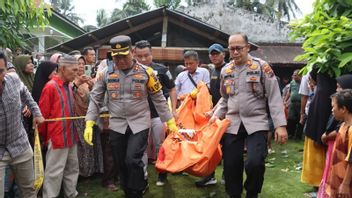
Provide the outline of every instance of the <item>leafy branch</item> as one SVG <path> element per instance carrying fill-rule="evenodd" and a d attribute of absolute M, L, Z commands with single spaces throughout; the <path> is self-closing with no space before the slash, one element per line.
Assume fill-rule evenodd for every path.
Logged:
<path fill-rule="evenodd" d="M 343 74 L 352 72 L 352 2 L 349 0 L 316 0 L 314 6 L 314 10 L 311 14 L 307 15 L 301 20 L 297 20 L 291 23 L 293 30 L 291 34 L 292 39 L 303 37 L 304 41 L 302 48 L 304 49 L 305 53 L 295 58 L 296 61 L 307 61 L 307 64 L 303 71 L 305 72 L 309 71 L 313 65 L 317 66 L 319 72 L 328 74 L 332 77 L 337 77 Z"/>

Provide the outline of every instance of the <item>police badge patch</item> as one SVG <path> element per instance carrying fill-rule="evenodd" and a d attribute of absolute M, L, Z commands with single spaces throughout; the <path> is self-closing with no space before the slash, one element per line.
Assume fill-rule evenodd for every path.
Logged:
<path fill-rule="evenodd" d="M 271 67 L 266 63 L 263 67 L 263 70 L 266 75 L 270 78 L 274 76 L 274 73 Z"/>

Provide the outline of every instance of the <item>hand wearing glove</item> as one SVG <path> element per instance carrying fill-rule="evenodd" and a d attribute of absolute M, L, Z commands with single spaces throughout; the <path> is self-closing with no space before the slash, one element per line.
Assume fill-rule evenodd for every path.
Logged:
<path fill-rule="evenodd" d="M 176 122 L 174 118 L 171 119 L 167 121 L 168 130 L 172 133 L 177 133 L 179 129 L 178 128 L 176 125 Z"/>
<path fill-rule="evenodd" d="M 194 88 L 190 94 L 193 99 L 196 99 L 197 95 L 199 92 L 197 88 L 195 88 L 195 90 Z"/>
<path fill-rule="evenodd" d="M 95 123 L 95 122 L 91 120 L 87 120 L 89 121 L 86 121 L 86 126 L 84 132 L 84 139 L 87 144 L 92 146 L 94 144 L 92 143 L 93 137 L 93 127 Z"/>

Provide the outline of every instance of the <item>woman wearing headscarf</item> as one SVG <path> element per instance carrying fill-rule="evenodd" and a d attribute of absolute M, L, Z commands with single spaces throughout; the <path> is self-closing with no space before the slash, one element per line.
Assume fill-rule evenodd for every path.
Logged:
<path fill-rule="evenodd" d="M 15 58 L 14 63 L 14 67 L 15 65 L 16 72 L 21 80 L 30 92 L 32 92 L 33 85 L 34 81 L 34 67 L 33 60 L 32 56 L 26 55 L 20 55 Z M 27 106 L 26 107 L 24 104 L 22 114 L 23 112 L 23 124 L 28 136 L 29 141 L 33 148 L 34 137 L 32 127 L 32 118 L 31 113 Z"/>
<path fill-rule="evenodd" d="M 26 55 L 20 55 L 16 57 L 14 61 L 14 65 L 17 73 L 21 80 L 31 93 L 33 87 L 34 77 L 34 67 L 33 60 L 32 56 Z"/>
<path fill-rule="evenodd" d="M 322 142 L 321 139 L 322 134 L 325 133 L 327 123 L 331 114 L 331 100 L 330 96 L 336 91 L 336 79 L 332 77 L 325 73 L 319 72 L 318 66 L 314 66 L 310 74 L 311 78 L 316 81 L 315 93 L 310 104 L 306 123 L 304 131 L 305 135 L 301 180 L 302 182 L 314 187 L 314 192 L 306 194 L 307 196 L 316 197 L 317 191 L 322 179 L 323 174 L 324 170 L 326 153 L 326 148 Z"/>
<path fill-rule="evenodd" d="M 59 62 L 59 60 L 62 55 L 63 54 L 57 53 L 53 54 L 50 58 L 50 62 L 52 62 L 58 64 Z"/>
<path fill-rule="evenodd" d="M 85 123 L 84 119 L 75 120 L 75 126 L 76 126 L 79 138 L 78 147 L 79 172 L 80 176 L 87 177 L 91 176 L 95 173 L 103 173 L 103 164 L 101 145 L 99 135 L 95 136 L 96 138 L 93 146 L 88 145 L 84 140 L 83 134 L 85 127 Z M 79 67 L 77 76 L 73 83 L 74 93 L 74 103 L 76 116 L 85 116 L 87 112 L 88 108 L 89 100 L 89 93 L 92 88 L 93 84 L 91 77 L 85 75 L 85 61 L 84 57 L 80 55 L 74 56 L 77 58 Z"/>
<path fill-rule="evenodd" d="M 35 74 L 32 92 L 32 97 L 38 104 L 40 96 L 45 85 L 56 73 L 56 72 L 58 65 L 55 63 L 49 61 L 45 61 L 41 63 L 40 63 Z"/>

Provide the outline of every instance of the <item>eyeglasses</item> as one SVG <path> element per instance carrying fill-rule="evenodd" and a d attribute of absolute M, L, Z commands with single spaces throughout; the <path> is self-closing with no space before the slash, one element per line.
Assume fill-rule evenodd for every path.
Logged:
<path fill-rule="evenodd" d="M 230 47 L 229 45 L 228 49 L 232 52 L 236 52 L 234 51 L 240 52 L 247 46 L 236 46 Z"/>

